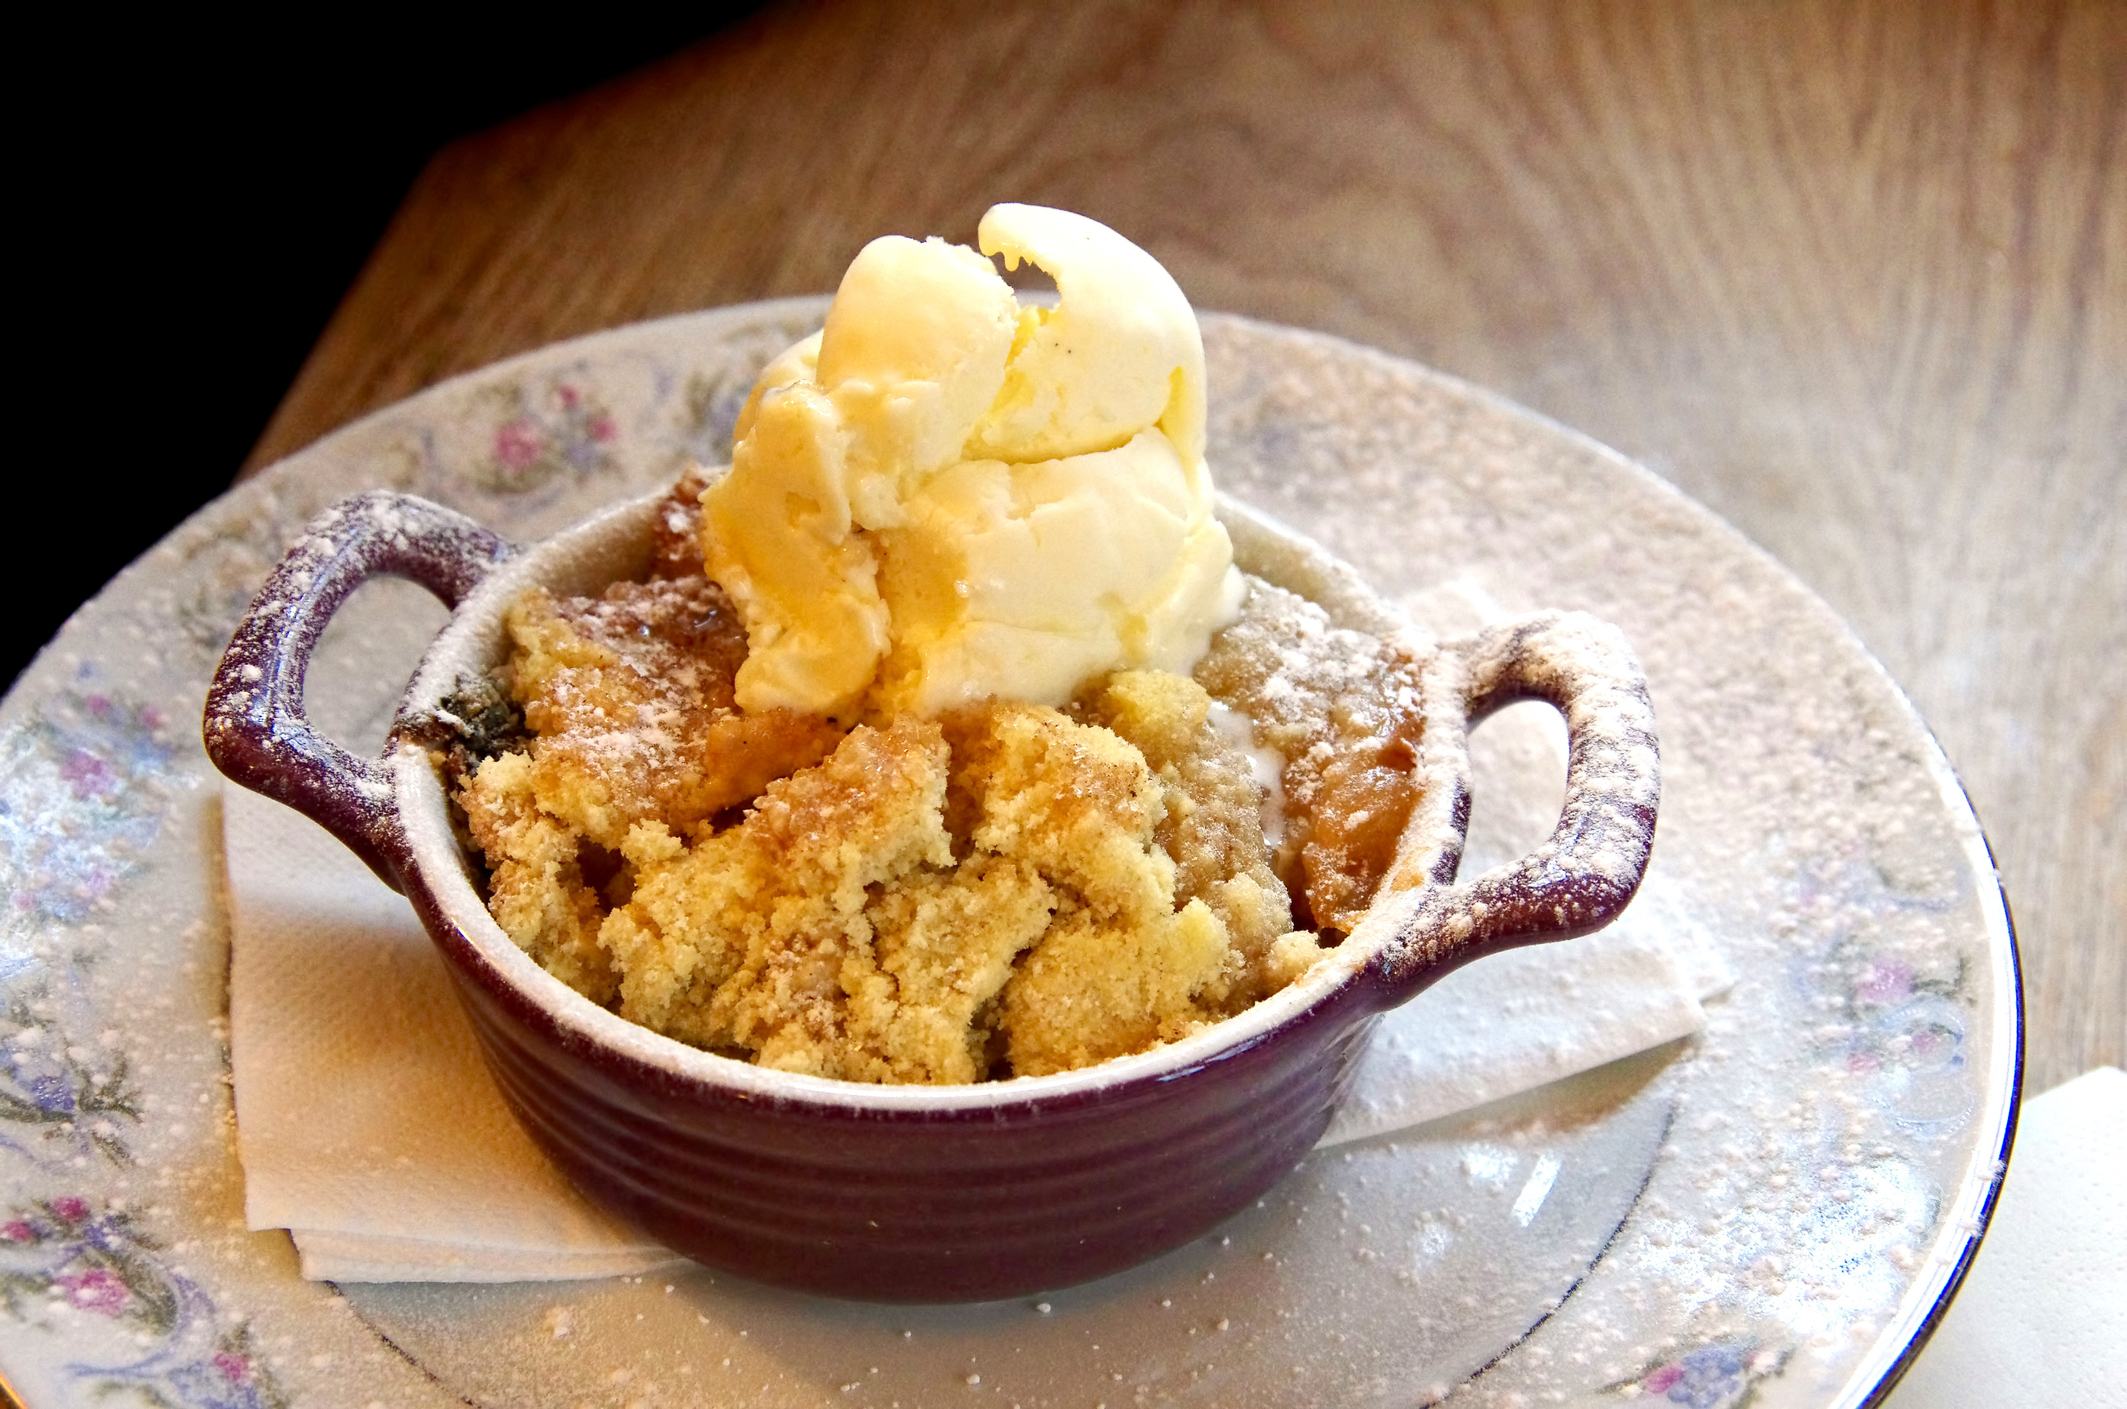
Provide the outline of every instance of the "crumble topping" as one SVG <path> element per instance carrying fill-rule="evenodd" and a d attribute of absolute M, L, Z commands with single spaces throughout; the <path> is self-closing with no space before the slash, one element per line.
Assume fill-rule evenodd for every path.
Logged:
<path fill-rule="evenodd" d="M 471 841 L 488 862 L 488 906 L 503 929 L 552 975 L 622 1016 L 686 1043 L 781 1069 L 862 1082 L 963 1082 L 1064 1071 L 1176 1040 L 1247 1007 L 1296 978 L 1365 911 L 1416 799 L 1411 750 L 1422 729 L 1416 662 L 1376 637 L 1337 628 L 1307 600 L 1252 579 L 1241 620 L 1219 635 L 1193 678 L 1149 669 L 1099 677 L 1062 709 L 991 699 L 932 718 L 874 718 L 846 730 L 822 716 L 736 707 L 732 684 L 747 645 L 729 601 L 698 569 L 700 479 L 683 480 L 658 511 L 653 576 L 580 599 L 531 589 L 508 612 L 509 658 L 492 680 L 467 683 L 435 739 Z M 1259 754 L 1282 761 L 1282 835 L 1267 840 Z"/>

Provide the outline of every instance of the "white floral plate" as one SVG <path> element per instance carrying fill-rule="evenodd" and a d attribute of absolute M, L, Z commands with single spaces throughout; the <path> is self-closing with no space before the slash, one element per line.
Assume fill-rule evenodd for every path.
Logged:
<path fill-rule="evenodd" d="M 2014 944 L 1983 836 L 1941 754 L 1895 686 L 1820 601 L 1703 509 L 1609 451 L 1496 398 L 1406 362 L 1310 333 L 1208 316 L 1214 466 L 1224 488 L 1321 540 L 1423 620 L 1444 582 L 1469 582 L 1510 607 L 1586 608 L 1622 625 L 1646 664 L 1662 729 L 1666 782 L 1656 866 L 1707 927 L 1739 979 L 1699 1037 L 1458 1118 L 1323 1152 L 1213 1237 L 1127 1274 L 1039 1299 L 956 1308 L 886 1308 L 819 1301 L 710 1275 L 487 1287 L 305 1284 L 284 1234 L 245 1231 L 225 1051 L 226 957 L 216 782 L 196 738 L 206 678 L 239 612 L 301 524 L 334 497 L 383 484 L 429 495 L 523 540 L 728 453 L 729 427 L 757 367 L 820 317 L 821 299 L 712 311 L 584 338 L 457 379 L 330 436 L 196 514 L 76 615 L 0 709 L 0 1368 L 29 1403 L 174 1405 L 927 1405 L 1600 1403 L 1645 1396 L 1691 1406 L 1867 1404 L 1880 1395 L 1947 1302 L 1984 1226 L 2013 1126 L 2021 1042 Z M 403 583 L 367 588 L 330 630 L 310 678 L 314 717 L 346 739 L 375 743 L 440 608 Z"/>

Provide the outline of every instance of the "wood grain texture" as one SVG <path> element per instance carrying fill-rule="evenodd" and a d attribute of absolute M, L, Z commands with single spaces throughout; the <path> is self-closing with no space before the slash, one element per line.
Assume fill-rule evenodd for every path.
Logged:
<path fill-rule="evenodd" d="M 1475 0 L 1427 5 L 823 5 L 782 8 L 673 60 L 445 149 L 418 182 L 258 446 L 253 469 L 434 380 L 561 337 L 690 308 L 831 287 L 858 246 L 882 231 L 970 238 L 979 212 L 997 198 L 1066 205 L 1112 223 L 1160 256 L 1197 303 L 1320 328 L 1412 355 L 1504 393 L 1646 461 L 1765 545 L 1840 610 L 1916 701 L 1960 771 L 1994 844 L 2023 935 L 2032 1091 L 2127 1054 L 2127 60 L 2127 4 L 1562 2 Z"/>

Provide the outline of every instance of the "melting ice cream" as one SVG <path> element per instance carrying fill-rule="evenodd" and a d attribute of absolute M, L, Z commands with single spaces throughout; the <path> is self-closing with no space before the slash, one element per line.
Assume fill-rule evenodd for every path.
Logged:
<path fill-rule="evenodd" d="M 1002 203 L 981 220 L 978 252 L 942 241 L 886 236 L 867 245 L 848 269 L 821 333 L 793 347 L 764 372 L 738 424 L 732 471 L 704 497 L 708 570 L 741 608 L 750 650 L 737 678 L 738 704 L 852 718 L 861 713 L 932 715 L 991 696 L 1057 706 L 1093 676 L 1131 667 L 1187 672 L 1238 611 L 1243 591 L 1204 462 L 1204 357 L 1195 316 L 1179 287 L 1151 255 L 1095 221 L 1062 210 Z M 1056 306 L 1023 305 L 987 255 L 1038 266 L 1057 283 Z"/>

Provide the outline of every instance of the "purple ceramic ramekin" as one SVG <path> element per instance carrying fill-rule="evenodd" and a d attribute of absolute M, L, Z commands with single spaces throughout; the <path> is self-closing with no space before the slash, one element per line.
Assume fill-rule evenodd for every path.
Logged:
<path fill-rule="evenodd" d="M 1651 850 L 1659 788 L 1657 748 L 1644 678 L 1619 632 L 1582 614 L 1543 613 L 1438 647 L 1423 670 L 1426 722 L 1418 759 L 1424 791 L 1381 892 L 1357 930 L 1291 987 L 1195 1037 L 1142 1054 L 1052 1076 L 964 1086 L 869 1086 L 771 1071 L 696 1050 L 620 1019 L 544 973 L 491 920 L 429 754 L 396 735 L 382 758 L 357 758 L 311 730 L 302 711 L 305 666 L 328 620 L 358 585 L 377 574 L 409 577 L 455 608 L 401 701 L 399 727 L 432 711 L 457 683 L 502 660 L 506 606 L 530 584 L 579 595 L 648 571 L 653 500 L 632 502 L 524 551 L 458 514 L 415 497 L 379 492 L 344 500 L 313 522 L 266 583 L 225 653 L 205 704 L 205 746 L 225 775 L 317 819 L 409 899 L 440 949 L 500 1090 L 533 1138 L 588 1197 L 690 1258 L 756 1279 L 828 1295 L 886 1301 L 972 1301 L 1065 1286 L 1128 1267 L 1195 1238 L 1252 1201 L 1305 1155 L 1324 1131 L 1372 1020 L 1464 962 L 1510 946 L 1583 934 L 1610 922 L 1634 895 Z M 1455 884 L 1468 814 L 1466 731 L 1486 712 L 1520 698 L 1545 698 L 1565 713 L 1570 737 L 1567 795 L 1553 838 L 1522 862 Z M 1322 603 L 1341 626 L 1407 631 L 1342 564 L 1230 500 L 1220 506 L 1243 567 Z"/>

